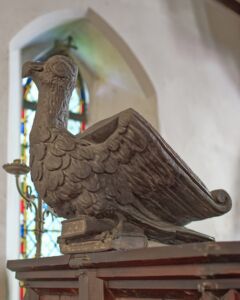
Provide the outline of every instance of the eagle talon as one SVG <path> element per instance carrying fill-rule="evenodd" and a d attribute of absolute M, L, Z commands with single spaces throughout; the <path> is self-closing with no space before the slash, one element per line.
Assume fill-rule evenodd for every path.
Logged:
<path fill-rule="evenodd" d="M 145 236 L 143 230 L 137 226 L 130 223 L 127 220 L 122 214 L 118 213 L 116 215 L 116 223 L 114 227 L 110 230 L 102 232 L 98 237 L 100 240 L 104 241 L 115 240 L 121 237 L 132 236 Z"/>
<path fill-rule="evenodd" d="M 126 220 L 123 215 L 118 214 L 118 222 L 112 230 L 109 230 L 101 233 L 99 236 L 102 241 L 107 240 L 112 240 L 116 239 L 122 234 L 124 230 L 123 231 L 124 226 L 124 222 L 126 222 Z"/>

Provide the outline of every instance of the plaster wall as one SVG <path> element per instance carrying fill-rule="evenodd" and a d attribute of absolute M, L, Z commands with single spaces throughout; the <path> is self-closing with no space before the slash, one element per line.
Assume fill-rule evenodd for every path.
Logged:
<path fill-rule="evenodd" d="M 127 90 L 123 89 L 111 84 L 106 85 L 102 84 L 95 86 L 93 95 L 92 100 L 90 103 L 88 118 L 89 125 L 91 125 L 98 121 L 111 116 L 117 113 L 130 107 L 132 107 L 140 113 L 156 128 L 158 127 L 158 122 L 156 110 L 156 105 L 155 96 L 150 96 L 147 98 L 142 95 L 138 93 L 131 93 Z"/>
<path fill-rule="evenodd" d="M 8 120 L 9 50 L 9 44 L 12 38 L 27 24 L 39 16 L 58 10 L 70 9 L 81 15 L 82 10 L 91 7 L 115 29 L 130 47 L 141 62 L 150 77 L 157 92 L 158 100 L 158 111 L 161 133 L 168 142 L 192 168 L 207 185 L 211 189 L 222 187 L 229 191 L 234 201 L 233 211 L 225 216 L 193 225 L 194 228 L 213 235 L 222 240 L 231 239 L 239 239 L 240 226 L 239 222 L 240 203 L 239 199 L 240 181 L 240 133 L 239 129 L 240 101 L 240 72 L 239 68 L 240 60 L 240 20 L 238 16 L 212 0 L 149 0 L 121 0 L 117 1 L 103 0 L 72 0 L 66 1 L 58 0 L 35 2 L 28 0 L 17 1 L 12 0 L 1 2 L 0 21 L 0 73 L 1 77 L 0 86 L 0 138 L 1 142 L 0 155 L 0 165 L 15 157 L 8 158 L 7 153 Z M 7 299 L 7 291 L 5 287 L 6 268 L 6 257 L 11 258 L 17 253 L 17 249 L 10 254 L 6 252 L 6 189 L 7 181 L 5 173 L 0 169 L 0 201 L 1 205 L 0 216 L 0 299 Z M 10 290 L 8 294 L 10 300 L 17 299 L 17 291 Z"/>

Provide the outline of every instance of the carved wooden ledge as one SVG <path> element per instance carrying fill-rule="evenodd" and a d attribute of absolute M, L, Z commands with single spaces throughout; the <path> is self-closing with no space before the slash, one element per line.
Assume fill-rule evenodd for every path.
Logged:
<path fill-rule="evenodd" d="M 218 299 L 227 300 L 240 299 L 240 242 L 225 242 L 215 243 L 208 243 L 190 244 L 123 251 L 116 251 L 70 255 L 47 258 L 8 261 L 8 268 L 16 273 L 17 279 L 23 282 L 28 291 L 25 300 L 82 300 L 145 299 L 190 299 L 213 300 Z"/>

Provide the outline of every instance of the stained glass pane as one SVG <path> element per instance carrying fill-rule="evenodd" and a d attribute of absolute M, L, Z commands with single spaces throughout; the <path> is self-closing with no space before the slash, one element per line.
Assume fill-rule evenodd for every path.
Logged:
<path fill-rule="evenodd" d="M 24 95 L 24 99 L 30 102 L 37 102 L 38 98 L 38 90 L 35 84 L 32 80 L 31 78 L 25 78 L 23 79 Z"/>
<path fill-rule="evenodd" d="M 73 112 L 74 113 L 79 113 L 80 111 L 80 107 L 79 94 L 77 90 L 77 88 L 75 88 L 72 94 L 71 101 L 70 99 L 69 106 L 69 111 Z"/>
<path fill-rule="evenodd" d="M 70 120 L 68 122 L 68 127 L 67 127 L 70 132 L 75 135 L 76 133 L 77 135 L 80 131 L 81 126 L 81 122 L 80 121 Z"/>

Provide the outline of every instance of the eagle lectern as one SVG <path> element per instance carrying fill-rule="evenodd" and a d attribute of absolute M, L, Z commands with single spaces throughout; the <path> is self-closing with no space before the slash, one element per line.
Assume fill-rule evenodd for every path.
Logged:
<path fill-rule="evenodd" d="M 69 57 L 56 55 L 43 62 L 26 62 L 23 67 L 23 76 L 31 76 L 40 91 L 36 114 L 30 136 L 30 167 L 32 180 L 40 197 L 54 210 L 57 215 L 66 218 L 62 225 L 62 233 L 58 240 L 63 256 L 57 257 L 8 262 L 8 267 L 17 272 L 17 278 L 23 281 L 28 290 L 26 299 L 77 299 L 86 300 L 134 298 L 163 299 L 196 299 L 203 297 L 228 297 L 238 292 L 232 291 L 237 280 L 230 282 L 225 278 L 230 270 L 239 275 L 234 266 L 237 244 L 214 243 L 213 238 L 183 227 L 190 222 L 221 215 L 229 211 L 231 207 L 231 197 L 223 190 L 219 189 L 210 192 L 201 181 L 145 119 L 133 109 L 128 109 L 97 123 L 82 133 L 74 135 L 67 131 L 68 105 L 77 78 L 77 68 Z M 153 248 L 147 248 L 150 240 L 165 244 L 176 245 Z M 207 289 L 212 292 L 206 294 Z"/>

